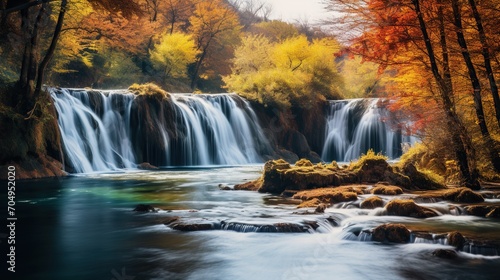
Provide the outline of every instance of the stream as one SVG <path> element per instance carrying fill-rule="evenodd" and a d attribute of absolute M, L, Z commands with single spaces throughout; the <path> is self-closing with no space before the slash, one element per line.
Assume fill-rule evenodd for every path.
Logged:
<path fill-rule="evenodd" d="M 461 215 L 460 206 L 445 202 L 432 202 L 420 204 L 443 212 L 439 217 L 422 219 L 384 215 L 383 208 L 368 210 L 358 208 L 359 201 L 335 205 L 320 214 L 304 214 L 308 209 L 297 209 L 298 201 L 268 194 L 246 191 L 222 191 L 218 184 L 229 186 L 259 177 L 263 165 L 250 165 L 236 167 L 173 168 L 156 171 L 137 171 L 85 174 L 56 179 L 20 181 L 17 196 L 17 250 L 16 266 L 20 279 L 234 279 L 497 279 L 500 258 L 496 249 L 488 247 L 474 247 L 458 252 L 458 258 L 449 260 L 435 257 L 431 253 L 437 249 L 452 249 L 438 234 L 431 240 L 412 234 L 412 241 L 407 244 L 387 244 L 371 241 L 370 235 L 364 231 L 385 223 L 403 223 L 412 231 L 422 231 L 437 234 L 458 230 L 465 236 L 483 240 L 500 241 L 500 220 Z M 184 232 L 169 228 L 162 223 L 174 215 L 188 221 L 214 223 L 215 230 Z M 273 232 L 276 224 L 293 224 L 305 229 L 305 232 Z M 140 213 L 132 211 L 137 204 L 149 204 L 161 210 L 157 213 Z M 500 199 L 487 199 L 487 203 L 498 203 Z M 394 197 L 382 196 L 386 202 Z M 359 195 L 361 200 L 370 195 Z"/>

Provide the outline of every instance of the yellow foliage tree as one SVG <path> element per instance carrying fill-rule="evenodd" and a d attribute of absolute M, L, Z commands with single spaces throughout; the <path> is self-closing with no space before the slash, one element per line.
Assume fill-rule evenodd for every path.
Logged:
<path fill-rule="evenodd" d="M 339 87 L 342 82 L 336 70 L 334 59 L 334 53 L 340 49 L 337 42 L 331 39 L 315 40 L 309 43 L 305 36 L 298 36 L 274 43 L 265 37 L 252 35 L 244 38 L 241 46 L 236 49 L 232 74 L 223 78 L 227 88 L 240 94 L 247 98 L 268 105 L 275 106 L 285 109 L 294 106 L 304 107 L 319 100 L 338 98 Z"/>
<path fill-rule="evenodd" d="M 187 72 L 187 66 L 192 63 L 194 63 L 198 52 L 191 36 L 178 32 L 174 32 L 172 33 L 166 33 L 162 35 L 158 43 L 154 44 L 154 49 L 150 51 L 150 57 L 155 67 L 159 70 L 164 71 L 166 77 L 171 77 L 176 78 L 181 77 L 185 77 Z"/>

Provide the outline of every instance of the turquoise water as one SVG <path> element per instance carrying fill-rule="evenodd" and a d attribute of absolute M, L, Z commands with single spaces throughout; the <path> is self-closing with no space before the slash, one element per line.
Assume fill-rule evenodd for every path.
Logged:
<path fill-rule="evenodd" d="M 282 279 L 497 279 L 500 265 L 500 257 L 460 252 L 457 260 L 447 260 L 433 257 L 431 252 L 438 248 L 452 248 L 442 244 L 431 244 L 424 241 L 400 245 L 363 241 L 355 233 L 388 222 L 398 222 L 437 233 L 455 229 L 484 238 L 500 240 L 500 221 L 467 216 L 456 216 L 451 213 L 427 220 L 398 217 L 384 216 L 382 210 L 364 210 L 348 205 L 338 205 L 327 210 L 325 214 L 297 215 L 296 202 L 267 194 L 242 191 L 220 191 L 218 184 L 231 185 L 259 177 L 262 166 L 241 167 L 167 170 L 104 174 L 90 174 L 59 179 L 18 181 L 16 237 L 16 273 L 14 279 Z M 217 230 L 198 232 L 182 232 L 173 230 L 162 224 L 165 219 L 176 215 L 187 221 L 232 222 L 250 224 L 297 223 L 316 220 L 320 226 L 317 230 L 304 233 L 290 233 L 240 232 Z M 132 210 L 138 203 L 147 203 L 163 210 L 158 213 L 138 214 Z M 326 217 L 335 217 L 340 225 L 336 226 L 324 222 Z M 446 203 L 428 204 L 437 209 L 449 207 Z M 6 242 L 2 239 L 2 252 L 6 251 Z M 5 193 L 1 197 L 5 202 Z"/>

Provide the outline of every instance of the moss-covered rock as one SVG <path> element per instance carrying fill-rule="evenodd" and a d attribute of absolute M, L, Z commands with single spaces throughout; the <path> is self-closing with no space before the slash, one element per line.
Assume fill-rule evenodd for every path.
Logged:
<path fill-rule="evenodd" d="M 385 224 L 377 227 L 372 231 L 372 240 L 382 242 L 399 243 L 406 243 L 410 241 L 410 232 L 404 225 L 400 224 Z"/>
<path fill-rule="evenodd" d="M 417 205 L 414 201 L 410 200 L 396 199 L 389 202 L 385 207 L 389 215 L 404 216 L 418 218 L 425 218 L 437 216 L 435 212 L 427 208 Z"/>
<path fill-rule="evenodd" d="M 263 180 L 259 178 L 259 179 L 240 184 L 236 184 L 234 187 L 234 190 L 241 190 L 254 191 L 258 191 L 262 186 Z"/>
<path fill-rule="evenodd" d="M 372 194 L 389 195 L 395 195 L 402 194 L 403 192 L 402 188 L 398 187 L 399 186 L 386 185 L 380 184 L 376 184 L 372 190 L 371 191 Z"/>
<path fill-rule="evenodd" d="M 313 164 L 310 160 L 302 158 L 303 159 L 301 159 L 295 163 L 295 166 L 300 167 L 309 167 L 313 166 Z"/>
<path fill-rule="evenodd" d="M 423 184 L 424 180 L 422 180 L 425 174 L 421 174 L 415 169 L 412 173 L 417 179 L 413 180 L 412 176 L 408 176 L 396 168 L 391 167 L 387 162 L 384 156 L 369 153 L 345 168 L 340 168 L 335 161 L 329 164 L 320 163 L 313 165 L 309 160 L 305 159 L 297 161 L 293 167 L 287 162 L 283 160 L 271 160 L 265 163 L 264 168 L 264 172 L 259 180 L 250 185 L 256 186 L 260 185 L 259 192 L 266 192 L 278 194 L 288 190 L 303 190 L 353 184 L 368 183 L 386 182 L 390 185 L 399 186 L 409 189 L 423 189 L 427 187 L 433 189 L 440 185 L 429 179 L 429 183 Z M 382 192 L 398 194 L 402 192 L 398 187 L 385 187 L 380 189 Z"/>
<path fill-rule="evenodd" d="M 301 191 L 297 193 L 292 197 L 295 199 L 301 199 L 306 201 L 314 199 L 317 199 L 322 202 L 330 203 L 334 204 L 335 203 L 357 200 L 357 193 L 360 190 L 356 190 L 354 187 L 339 187 L 335 188 L 320 188 L 311 190 Z"/>
<path fill-rule="evenodd" d="M 317 198 L 315 198 L 308 200 L 304 201 L 296 207 L 299 208 L 307 208 L 316 207 L 323 202 Z"/>
<path fill-rule="evenodd" d="M 362 202 L 361 201 L 360 207 L 363 209 L 373 209 L 384 206 L 384 202 L 383 201 L 380 197 L 376 196 L 373 196 L 369 197 Z"/>
<path fill-rule="evenodd" d="M 441 190 L 439 190 L 428 192 L 419 196 L 419 198 L 428 199 L 430 198 L 435 199 L 439 199 L 451 201 L 461 203 L 477 203 L 484 202 L 484 199 L 481 194 L 473 191 L 465 187 L 460 188 L 456 188 Z"/>
<path fill-rule="evenodd" d="M 164 90 L 162 89 L 157 85 L 153 83 L 148 83 L 144 84 L 133 84 L 127 89 L 136 95 L 143 96 L 153 97 L 160 100 L 167 98 L 170 98 L 170 94 Z"/>

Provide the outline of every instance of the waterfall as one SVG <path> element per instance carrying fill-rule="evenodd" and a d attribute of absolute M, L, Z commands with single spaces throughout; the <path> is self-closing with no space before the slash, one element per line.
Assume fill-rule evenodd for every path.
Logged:
<path fill-rule="evenodd" d="M 356 159 L 362 154 L 372 149 L 376 152 L 380 152 L 392 159 L 400 158 L 402 152 L 402 144 L 407 143 L 415 143 L 416 137 L 404 135 L 400 130 L 393 130 L 390 124 L 391 118 L 388 111 L 385 107 L 379 105 L 381 99 L 354 99 L 350 100 L 330 101 L 327 116 L 327 122 L 325 142 L 322 153 L 322 159 L 325 161 L 348 161 Z"/>
<path fill-rule="evenodd" d="M 173 94 L 165 100 L 144 96 L 137 96 L 125 90 L 105 91 L 74 89 L 59 89 L 51 88 L 51 93 L 57 112 L 62 141 L 68 165 L 77 173 L 136 168 L 139 163 L 146 162 L 159 166 L 237 165 L 262 162 L 264 156 L 272 155 L 273 151 L 258 123 L 257 117 L 247 101 L 234 94 L 202 94 L 198 95 L 180 94 Z"/>

